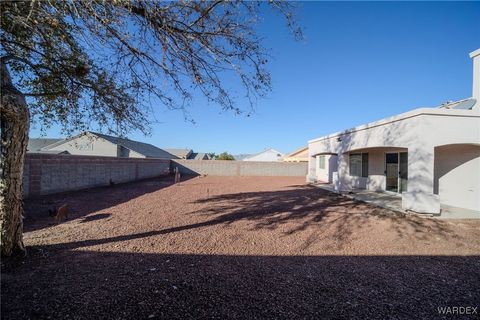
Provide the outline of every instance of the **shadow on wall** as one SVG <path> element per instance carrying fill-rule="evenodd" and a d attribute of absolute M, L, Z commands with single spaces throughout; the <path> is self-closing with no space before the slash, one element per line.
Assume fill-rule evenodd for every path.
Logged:
<path fill-rule="evenodd" d="M 55 194 L 26 199 L 24 203 L 25 214 L 24 231 L 27 232 L 44 228 L 54 224 L 54 220 L 49 211 L 59 207 L 65 204 L 69 206 L 68 220 L 81 218 L 91 213 L 107 209 L 146 194 L 154 192 L 172 185 L 174 181 L 173 176 L 163 176 L 161 177 L 148 179 L 140 181 L 131 182 L 105 187 L 99 187 L 81 190 Z M 85 217 L 83 222 L 91 221 L 94 219 L 100 219 L 107 218 L 108 213 L 100 213 L 95 216 L 89 217 Z M 184 176 L 181 181 L 185 181 L 193 177 Z"/>
<path fill-rule="evenodd" d="M 200 173 L 191 169 L 186 166 L 181 164 L 180 162 L 172 161 L 170 163 L 170 172 L 175 172 L 175 168 L 176 170 L 178 167 L 179 172 L 183 175 L 192 176 L 192 177 L 201 175 L 200 174 Z M 215 161 L 213 160 L 206 160 L 209 161 Z"/>
<path fill-rule="evenodd" d="M 466 144 L 450 144 L 452 145 L 447 145 L 435 147 L 434 178 L 435 176 L 434 185 L 434 193 L 439 195 L 439 180 L 450 172 L 456 169 L 470 161 L 475 159 L 480 158 L 480 145 Z"/>
<path fill-rule="evenodd" d="M 248 256 L 126 253 L 75 251 L 50 252 L 48 247 L 36 247 L 31 249 L 25 260 L 5 260 L 2 264 L 2 288 L 1 319 L 44 318 L 64 319 L 74 316 L 83 319 L 216 318 L 242 319 L 255 318 L 273 319 L 312 318 L 337 319 L 341 318 L 382 319 L 396 316 L 408 319 L 436 319 L 440 317 L 438 308 L 448 306 L 478 306 L 480 298 L 478 271 L 480 256 Z"/>

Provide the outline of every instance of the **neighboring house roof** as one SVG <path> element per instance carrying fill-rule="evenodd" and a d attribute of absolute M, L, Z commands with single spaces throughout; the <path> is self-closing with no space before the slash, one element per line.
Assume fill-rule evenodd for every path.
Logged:
<path fill-rule="evenodd" d="M 36 151 L 30 151 L 27 153 L 33 153 L 50 154 L 65 154 L 67 155 L 71 153 L 66 150 L 38 150 Z"/>
<path fill-rule="evenodd" d="M 95 132 L 87 131 L 80 134 L 65 140 L 60 141 L 49 146 L 43 149 L 47 150 L 51 148 L 56 147 L 66 142 L 71 141 L 83 135 L 88 134 L 101 138 L 110 142 L 114 144 L 119 145 L 131 150 L 144 156 L 150 158 L 161 158 L 170 159 L 175 158 L 175 156 L 166 151 L 155 146 L 150 144 L 132 140 L 112 136 Z"/>
<path fill-rule="evenodd" d="M 29 138 L 28 144 L 27 147 L 27 152 L 37 152 L 46 147 L 60 141 L 63 141 L 63 139 L 55 138 Z"/>
<path fill-rule="evenodd" d="M 205 153 L 191 153 L 188 158 L 188 159 L 195 160 L 208 160 L 210 159 L 208 155 Z"/>
<path fill-rule="evenodd" d="M 244 159 L 252 156 L 252 154 L 237 154 L 239 155 L 234 155 L 235 160 L 242 160 Z"/>
<path fill-rule="evenodd" d="M 244 158 L 243 161 L 278 161 L 283 157 L 283 153 L 280 152 L 272 148 L 269 148 L 265 150 L 249 157 Z"/>
<path fill-rule="evenodd" d="M 303 147 L 301 148 L 296 150 L 284 156 L 283 161 L 288 161 L 286 162 L 293 161 L 308 161 L 308 147 Z"/>
<path fill-rule="evenodd" d="M 165 151 L 179 158 L 183 159 L 187 159 L 191 155 L 193 151 L 190 149 L 169 148 L 168 148 L 166 148 Z"/>
<path fill-rule="evenodd" d="M 176 158 L 172 154 L 151 144 L 141 142 L 107 135 L 93 132 L 89 132 L 115 144 L 120 145 L 131 150 L 143 155 L 146 157 L 157 158 Z"/>

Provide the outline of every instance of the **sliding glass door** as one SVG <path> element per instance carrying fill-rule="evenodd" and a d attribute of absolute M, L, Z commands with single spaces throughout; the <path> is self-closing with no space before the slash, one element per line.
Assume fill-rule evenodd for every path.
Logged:
<path fill-rule="evenodd" d="M 385 153 L 385 165 L 386 187 L 387 191 L 402 193 L 401 192 L 407 191 L 408 181 L 408 152 L 403 152 L 399 153 L 395 152 L 396 153 Z"/>
<path fill-rule="evenodd" d="M 398 153 L 386 153 L 385 160 L 385 165 L 386 171 L 385 169 L 386 179 L 386 190 L 389 191 L 394 192 L 398 192 L 399 165 Z"/>
<path fill-rule="evenodd" d="M 399 168 L 399 177 L 400 181 L 399 188 L 399 193 L 408 191 L 408 153 L 406 152 L 402 152 L 400 153 L 399 154 L 400 161 Z"/>

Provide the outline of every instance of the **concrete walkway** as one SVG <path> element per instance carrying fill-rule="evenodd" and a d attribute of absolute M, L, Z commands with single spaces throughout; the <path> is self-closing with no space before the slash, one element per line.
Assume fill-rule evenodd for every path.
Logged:
<path fill-rule="evenodd" d="M 342 192 L 343 195 L 356 200 L 365 202 L 376 206 L 403 213 L 414 213 L 413 212 L 402 209 L 402 200 L 400 194 L 396 194 L 384 192 L 378 192 L 361 189 L 357 189 L 349 192 Z M 441 219 L 480 219 L 480 212 L 478 211 L 444 205 L 442 203 L 441 208 L 441 213 L 438 215 L 415 213 L 424 217 L 433 217 Z M 338 193 L 334 188 L 333 184 L 324 184 L 315 184 L 315 186 L 328 191 Z"/>
<path fill-rule="evenodd" d="M 480 212 L 478 211 L 462 208 L 455 207 L 446 205 L 441 205 L 441 212 L 440 216 L 436 216 L 439 218 L 442 219 L 480 219 Z"/>

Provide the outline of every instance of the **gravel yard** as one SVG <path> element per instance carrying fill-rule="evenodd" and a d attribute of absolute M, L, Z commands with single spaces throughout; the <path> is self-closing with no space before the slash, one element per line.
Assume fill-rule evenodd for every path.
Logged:
<path fill-rule="evenodd" d="M 281 177 L 207 177 L 193 178 L 175 185 L 165 178 L 46 197 L 26 201 L 25 242 L 28 252 L 26 258 L 2 259 L 1 319 L 67 319 L 282 318 L 439 319 L 438 307 L 451 306 L 478 307 L 475 319 L 480 316 L 480 220 L 445 221 L 409 215 L 405 216 L 333 194 L 305 184 L 303 178 Z M 67 203 L 71 209 L 68 220 L 56 226 L 47 209 Z"/>

